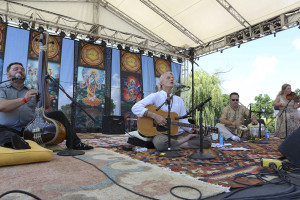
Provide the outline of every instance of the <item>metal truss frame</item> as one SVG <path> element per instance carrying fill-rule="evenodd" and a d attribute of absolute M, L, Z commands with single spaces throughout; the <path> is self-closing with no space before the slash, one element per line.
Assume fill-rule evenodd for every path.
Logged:
<path fill-rule="evenodd" d="M 169 15 L 161 9 L 155 4 L 149 0 L 140 0 L 140 1 L 156 13 L 171 24 L 177 29 L 196 43 L 199 44 L 203 44 L 204 42 L 202 41 L 196 36 L 186 28 Z"/>
<path fill-rule="evenodd" d="M 247 24 L 249 26 L 251 25 L 242 17 L 243 16 L 239 14 L 226 0 L 216 0 L 219 4 L 223 6 L 223 8 L 229 12 L 240 24 L 246 28 L 248 26 L 244 25 Z"/>
<path fill-rule="evenodd" d="M 218 52 L 222 52 L 227 49 L 235 46 L 239 47 L 243 44 L 267 36 L 272 35 L 276 36 L 276 33 L 284 30 L 292 28 L 296 26 L 299 26 L 300 22 L 300 8 L 298 8 L 293 10 L 264 21 L 258 24 L 252 25 L 243 29 L 230 34 L 225 36 L 211 41 L 199 46 L 195 47 L 195 57 L 199 58 L 210 54 Z"/>
<path fill-rule="evenodd" d="M 139 23 L 122 12 L 105 0 L 78 0 L 73 2 L 90 2 L 94 4 L 94 16 L 98 15 L 97 10 L 97 6 L 101 6 L 127 22 L 138 30 L 145 34 L 148 38 L 126 32 L 119 31 L 105 27 L 97 22 L 91 23 L 83 21 L 70 17 L 44 10 L 36 8 L 13 1 L 6 0 L 0 3 L 1 6 L 0 11 L 0 16 L 5 17 L 5 20 L 9 25 L 21 28 L 22 23 L 26 23 L 33 29 L 37 30 L 40 26 L 44 27 L 53 34 L 58 34 L 61 32 L 65 32 L 67 37 L 74 35 L 78 38 L 90 41 L 91 39 L 95 42 L 100 43 L 99 39 L 114 47 L 120 44 L 123 46 L 128 46 L 137 51 L 141 50 L 146 51 L 151 51 L 155 55 L 163 54 L 172 56 L 174 60 L 178 58 L 185 59 L 189 57 L 184 54 L 185 49 L 171 45 Z M 22 8 L 22 13 L 16 13 L 15 11 L 17 7 Z M 42 16 L 50 16 L 51 21 L 47 20 Z M 53 2 L 55 1 L 48 0 L 42 2 Z"/>

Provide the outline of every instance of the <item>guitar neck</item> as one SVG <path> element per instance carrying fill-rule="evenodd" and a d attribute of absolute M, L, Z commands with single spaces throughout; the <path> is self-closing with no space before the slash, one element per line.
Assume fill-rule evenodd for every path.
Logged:
<path fill-rule="evenodd" d="M 183 127 L 196 128 L 201 128 L 198 126 L 193 124 L 189 124 L 180 122 L 172 121 L 171 124 L 177 126 Z"/>

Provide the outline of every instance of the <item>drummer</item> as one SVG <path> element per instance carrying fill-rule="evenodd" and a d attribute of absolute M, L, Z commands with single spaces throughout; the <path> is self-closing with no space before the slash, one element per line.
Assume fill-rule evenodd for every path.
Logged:
<path fill-rule="evenodd" d="M 240 138 L 236 135 L 234 134 L 238 132 L 236 131 L 239 127 L 243 125 L 244 119 L 249 119 L 249 115 L 250 111 L 244 106 L 243 105 L 239 105 L 239 94 L 235 92 L 234 92 L 230 94 L 230 104 L 227 106 L 222 110 L 222 114 L 220 119 L 220 123 L 216 125 L 220 132 L 221 131 L 222 131 L 224 135 L 224 139 L 226 140 L 230 139 L 234 141 L 240 141 Z M 258 124 L 257 117 L 253 114 L 252 113 L 251 120 L 253 125 Z"/>

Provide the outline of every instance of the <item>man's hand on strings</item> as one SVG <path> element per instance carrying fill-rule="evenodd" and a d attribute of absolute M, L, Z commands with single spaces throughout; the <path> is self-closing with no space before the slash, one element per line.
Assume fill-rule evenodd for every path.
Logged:
<path fill-rule="evenodd" d="M 154 119 L 157 123 L 159 126 L 165 126 L 167 124 L 167 120 L 163 117 L 159 115 L 156 114 Z"/>

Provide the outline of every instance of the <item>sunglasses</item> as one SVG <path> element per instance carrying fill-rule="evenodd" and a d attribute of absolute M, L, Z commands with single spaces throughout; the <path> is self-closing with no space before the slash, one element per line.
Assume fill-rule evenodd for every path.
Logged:
<path fill-rule="evenodd" d="M 233 101 L 239 101 L 239 99 L 230 99 Z"/>

